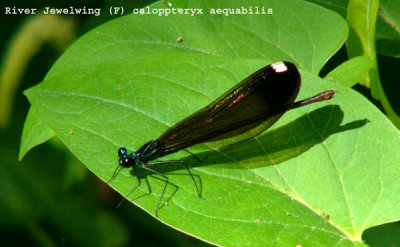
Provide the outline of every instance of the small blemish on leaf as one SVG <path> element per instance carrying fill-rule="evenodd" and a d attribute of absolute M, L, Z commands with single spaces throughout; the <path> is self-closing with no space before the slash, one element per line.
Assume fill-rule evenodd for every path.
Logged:
<path fill-rule="evenodd" d="M 178 37 L 176 41 L 179 43 L 180 43 L 184 40 L 183 39 L 182 37 Z"/>
<path fill-rule="evenodd" d="M 74 134 L 74 130 L 70 130 L 69 133 L 71 135 L 73 135 Z"/>
<path fill-rule="evenodd" d="M 322 212 L 321 217 L 322 217 L 327 220 L 329 220 L 330 217 L 329 214 L 323 213 Z"/>

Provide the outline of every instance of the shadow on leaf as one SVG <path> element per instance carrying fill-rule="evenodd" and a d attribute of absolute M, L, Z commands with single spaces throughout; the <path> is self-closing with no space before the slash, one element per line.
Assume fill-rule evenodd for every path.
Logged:
<path fill-rule="evenodd" d="M 226 169 L 251 169 L 273 165 L 275 165 L 298 156 L 311 148 L 315 145 L 321 143 L 327 139 L 330 135 L 359 128 L 367 124 L 370 120 L 364 119 L 355 121 L 342 125 L 344 114 L 338 105 L 328 105 L 308 113 L 281 127 L 271 131 L 267 131 L 262 135 L 246 141 L 223 147 L 218 150 L 209 151 L 198 154 L 201 157 L 207 157 L 204 161 L 200 162 L 191 155 L 183 159 L 188 166 L 195 167 L 212 165 L 215 167 L 222 167 Z"/>

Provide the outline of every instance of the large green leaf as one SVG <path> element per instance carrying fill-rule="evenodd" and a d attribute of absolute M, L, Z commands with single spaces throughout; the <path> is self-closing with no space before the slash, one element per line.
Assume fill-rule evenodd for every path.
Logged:
<path fill-rule="evenodd" d="M 311 4 L 298 1 L 251 1 L 248 6 L 266 6 L 274 9 L 273 15 L 240 15 L 227 17 L 207 14 L 209 8 L 224 7 L 242 7 L 225 1 L 188 1 L 187 7 L 204 8 L 205 14 L 196 16 L 172 15 L 167 17 L 130 15 L 108 23 L 90 32 L 73 45 L 54 66 L 42 83 L 25 93 L 42 120 L 90 170 L 106 182 L 110 178 L 117 164 L 117 148 L 124 145 L 132 152 L 147 141 L 155 138 L 179 120 L 207 104 L 258 68 L 277 60 L 291 60 L 302 68 L 303 85 L 298 98 L 309 97 L 323 90 L 334 88 L 339 91 L 333 100 L 312 105 L 286 113 L 281 120 L 268 131 L 249 141 L 218 149 L 203 146 L 202 151 L 194 151 L 201 157 L 208 157 L 201 163 L 183 151 L 164 159 L 182 159 L 191 167 L 197 181 L 201 181 L 204 200 L 199 198 L 194 185 L 184 168 L 177 165 L 159 166 L 157 170 L 168 175 L 171 181 L 165 196 L 166 203 L 159 212 L 159 220 L 177 229 L 212 243 L 229 246 L 266 246 L 270 245 L 291 246 L 298 244 L 305 246 L 362 246 L 361 235 L 366 228 L 398 219 L 400 200 L 395 192 L 400 189 L 399 174 L 399 133 L 378 110 L 359 94 L 339 84 L 322 80 L 315 76 L 326 61 L 343 43 L 348 31 L 344 21 L 334 13 Z M 147 177 L 153 193 L 145 183 L 128 198 L 153 215 L 165 182 L 153 177 Z M 138 183 L 126 168 L 110 184 L 124 196 Z M 166 7 L 162 3 L 151 8 Z M 177 42 L 179 36 L 183 41 Z"/>

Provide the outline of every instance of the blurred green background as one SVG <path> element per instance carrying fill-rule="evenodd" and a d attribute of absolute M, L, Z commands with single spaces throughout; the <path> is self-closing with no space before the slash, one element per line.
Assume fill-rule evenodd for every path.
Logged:
<path fill-rule="evenodd" d="M 8 92 L 0 101 L 1 112 L 0 135 L 0 242 L 2 246 L 161 246 L 202 246 L 208 245 L 165 226 L 130 203 L 125 203 L 117 210 L 116 206 L 122 197 L 111 189 L 91 173 L 55 138 L 29 152 L 22 162 L 18 161 L 18 153 L 23 126 L 29 107 L 29 103 L 23 94 L 24 90 L 42 81 L 47 72 L 66 48 L 76 39 L 95 27 L 117 16 L 110 16 L 108 12 L 109 6 L 123 6 L 129 9 L 147 5 L 153 1 L 93 1 L 71 1 L 59 3 L 38 0 L 34 1 L 21 0 L 0 3 L 0 22 L 2 30 L 0 41 L 1 73 L 1 90 Z M 398 73 L 400 66 L 399 58 L 378 54 L 379 75 L 388 98 L 398 115 L 400 111 L 399 96 L 400 91 Z M 102 15 L 98 16 L 85 15 L 55 16 L 52 20 L 39 15 L 4 15 L 5 6 L 41 9 L 45 6 L 58 7 L 79 6 L 102 8 Z M 385 235 L 391 237 L 384 246 L 396 246 L 400 242 L 393 233 L 398 232 L 399 224 L 395 223 L 368 230 L 364 237 L 370 245 L 382 246 L 378 244 Z M 328 63 L 321 72 L 321 77 L 348 59 L 344 46 Z M 372 99 L 368 88 L 356 84 L 354 88 L 366 96 L 382 110 L 379 101 Z"/>

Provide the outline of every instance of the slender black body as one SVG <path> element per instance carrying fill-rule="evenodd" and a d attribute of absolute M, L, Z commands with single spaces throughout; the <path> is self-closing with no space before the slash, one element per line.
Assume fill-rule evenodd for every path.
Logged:
<path fill-rule="evenodd" d="M 156 215 L 168 181 L 168 177 L 146 166 L 150 165 L 176 162 L 183 163 L 180 161 L 165 161 L 149 163 L 147 162 L 179 151 L 199 143 L 231 139 L 235 142 L 253 137 L 271 126 L 288 110 L 312 103 L 332 98 L 335 90 L 329 90 L 302 101 L 294 102 L 300 89 L 301 79 L 299 72 L 295 65 L 289 62 L 277 62 L 260 69 L 249 76 L 207 106 L 190 115 L 170 128 L 157 139 L 148 142 L 135 152 L 128 154 L 125 148 L 120 148 L 118 152 L 120 167 L 134 167 L 139 167 L 162 176 L 166 179 L 166 184 L 156 210 Z M 113 173 L 113 178 L 118 169 Z"/>

